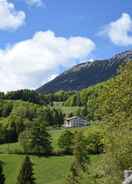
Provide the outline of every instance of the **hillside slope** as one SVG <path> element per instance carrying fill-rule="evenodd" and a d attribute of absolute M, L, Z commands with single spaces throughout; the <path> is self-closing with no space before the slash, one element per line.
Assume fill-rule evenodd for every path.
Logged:
<path fill-rule="evenodd" d="M 120 65 L 132 59 L 132 51 L 126 51 L 122 53 L 116 55 L 110 59 L 102 60 L 97 60 L 93 62 L 88 62 L 77 65 L 63 73 L 57 77 L 53 80 L 47 83 L 38 89 L 36 90 L 41 93 L 51 92 L 55 92 L 61 90 L 66 90 L 64 91 L 73 90 L 79 90 L 96 84 L 100 82 L 105 81 L 109 79 L 113 76 L 116 75 L 118 70 L 119 66 Z"/>

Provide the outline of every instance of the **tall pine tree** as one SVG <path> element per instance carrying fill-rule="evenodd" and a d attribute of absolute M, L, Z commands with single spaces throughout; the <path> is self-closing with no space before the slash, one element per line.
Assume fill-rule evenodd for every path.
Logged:
<path fill-rule="evenodd" d="M 3 170 L 2 163 L 0 163 L 0 184 L 4 184 L 5 182 L 5 177 L 3 173 Z"/>
<path fill-rule="evenodd" d="M 17 184 L 35 184 L 35 179 L 33 175 L 33 165 L 29 157 L 27 156 L 26 156 L 22 165 L 22 167 L 20 171 L 19 175 L 17 179 Z"/>
<path fill-rule="evenodd" d="M 40 155 L 38 156 L 45 155 L 50 155 L 52 150 L 51 141 L 51 137 L 47 130 L 46 125 L 45 121 L 44 123 L 42 119 L 43 118 L 38 118 L 40 119 L 36 119 L 35 123 L 32 129 L 31 136 L 31 148 L 35 154 Z"/>
<path fill-rule="evenodd" d="M 66 183 L 69 184 L 79 184 L 81 183 L 81 179 L 82 173 L 86 172 L 86 169 L 88 172 L 89 157 L 87 151 L 87 149 L 85 139 L 82 133 L 83 132 L 77 132 L 74 134 L 76 134 L 75 138 L 74 155 L 74 161 L 71 167 L 69 176 L 67 178 Z"/>

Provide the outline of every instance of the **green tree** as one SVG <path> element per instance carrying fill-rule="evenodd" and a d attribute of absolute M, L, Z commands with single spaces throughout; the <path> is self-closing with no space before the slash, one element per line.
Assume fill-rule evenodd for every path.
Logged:
<path fill-rule="evenodd" d="M 88 113 L 87 106 L 86 104 L 81 111 L 81 115 L 84 117 L 87 117 Z"/>
<path fill-rule="evenodd" d="M 35 120 L 34 125 L 31 131 L 31 140 L 30 145 L 31 151 L 32 149 L 34 153 L 40 155 L 48 155 L 50 154 L 52 150 L 51 141 L 51 137 L 47 130 L 46 126 L 46 122 L 42 121 L 42 119 L 40 118 Z"/>
<path fill-rule="evenodd" d="M 81 131 L 77 132 L 75 132 L 75 137 L 74 146 L 75 144 L 74 149 L 74 153 L 73 151 L 74 155 L 75 161 L 80 169 L 85 170 L 87 166 L 87 165 L 89 162 L 89 157 L 87 149 L 86 140 L 86 139 Z"/>
<path fill-rule="evenodd" d="M 18 140 L 19 140 L 19 142 L 22 147 L 25 154 L 27 154 L 32 153 L 31 146 L 31 135 L 32 137 L 31 133 L 31 129 L 29 129 L 27 128 L 26 130 L 21 133 Z"/>
<path fill-rule="evenodd" d="M 61 135 L 58 140 L 58 144 L 61 149 L 66 153 L 71 154 L 73 150 L 73 143 L 74 135 L 71 131 L 67 130 L 65 130 Z"/>
<path fill-rule="evenodd" d="M 102 125 L 100 126 L 101 125 L 97 125 L 89 127 L 87 134 L 86 141 L 87 146 L 89 154 L 98 154 L 103 153 L 104 147 L 104 130 Z"/>
<path fill-rule="evenodd" d="M 46 124 L 47 123 L 43 121 L 42 118 L 41 118 L 34 120 L 34 125 L 30 128 L 27 129 L 21 133 L 19 137 L 19 141 L 22 146 L 25 153 L 31 153 L 39 155 L 39 156 L 44 155 L 50 155 L 52 150 L 51 141 L 51 137 L 47 130 Z"/>
<path fill-rule="evenodd" d="M 77 106 L 81 106 L 81 103 L 80 94 L 81 93 L 77 92 L 76 99 L 76 104 Z"/>
<path fill-rule="evenodd" d="M 27 156 L 26 156 L 22 165 L 19 175 L 17 179 L 17 184 L 35 184 L 35 179 L 33 175 L 34 175 L 33 172 L 33 165 L 29 157 Z"/>
<path fill-rule="evenodd" d="M 74 160 L 71 167 L 70 172 L 70 173 L 67 178 L 66 183 L 69 184 L 80 184 L 81 182 L 82 173 L 86 172 L 87 171 L 88 171 L 89 160 L 88 151 L 87 153 L 87 148 L 84 136 L 83 136 L 82 132 L 77 132 L 75 133 L 74 152 Z"/>

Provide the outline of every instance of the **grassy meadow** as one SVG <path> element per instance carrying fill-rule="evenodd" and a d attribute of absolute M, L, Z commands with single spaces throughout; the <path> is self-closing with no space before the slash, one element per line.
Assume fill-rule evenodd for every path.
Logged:
<path fill-rule="evenodd" d="M 66 178 L 69 172 L 69 171 L 73 158 L 72 156 L 63 156 L 55 157 L 57 156 L 51 157 L 47 157 L 49 158 L 43 157 L 32 156 L 30 157 L 34 165 L 33 164 L 35 179 L 36 177 L 36 183 L 39 184 L 45 184 L 43 183 L 50 184 L 64 184 Z M 24 155 L 6 154 L 0 154 L 0 159 L 3 163 L 5 176 L 6 176 L 6 180 L 5 184 L 15 184 L 17 180 L 17 177 L 21 166 L 22 160 L 23 162 Z M 91 158 L 91 162 L 90 171 L 92 172 L 97 165 L 97 164 L 100 160 L 100 156 L 92 155 Z"/>
<path fill-rule="evenodd" d="M 67 175 L 68 175 L 69 171 L 72 161 L 73 157 L 71 156 L 61 156 L 43 157 L 31 156 L 31 159 L 33 163 L 34 171 L 35 176 L 37 184 L 63 184 Z M 15 184 L 24 156 L 25 155 L 19 154 L 14 154 L 14 152 L 19 151 L 17 152 L 22 151 L 22 148 L 19 143 L 9 143 L 11 144 L 6 144 L 0 145 L 0 159 L 3 163 L 4 171 L 6 178 L 6 183 L 4 184 Z M 51 129 L 50 132 L 53 142 L 53 146 L 54 150 L 59 150 L 57 143 L 59 137 L 64 130 L 65 129 Z M 98 160 L 98 156 L 93 155 L 95 156 L 91 156 L 91 169 L 95 167 L 94 166 Z M 86 136 L 89 130 L 89 127 L 87 128 L 81 128 L 81 129 Z M 70 130 L 73 132 L 77 130 L 80 130 L 80 128 L 72 128 L 68 130 Z"/>
<path fill-rule="evenodd" d="M 60 184 L 64 183 L 66 177 L 70 168 L 70 166 L 72 162 L 72 156 L 64 156 L 44 157 L 31 156 L 31 159 L 34 165 L 34 172 L 35 176 L 37 179 L 37 184 L 45 184 L 43 183 L 50 184 Z M 11 144 L 6 144 L 0 145 L 0 159 L 3 163 L 4 171 L 6 178 L 6 184 L 14 184 L 17 182 L 16 181 L 22 161 L 23 161 L 24 155 L 14 154 L 13 153 L 17 151 L 22 151 L 22 148 L 19 143 L 9 143 Z M 50 130 L 51 135 L 53 140 L 53 145 L 54 149 L 58 149 L 57 142 L 57 141 L 63 130 Z"/>
<path fill-rule="evenodd" d="M 43 183 L 50 184 L 60 184 L 64 183 L 65 179 L 66 175 L 67 176 L 70 166 L 72 162 L 72 157 L 70 156 L 51 157 L 47 158 L 43 157 L 31 156 L 31 159 L 34 165 L 34 173 L 37 180 L 36 179 L 37 184 L 45 184 Z M 0 159 L 3 163 L 5 176 L 6 176 L 6 184 L 15 184 L 16 182 L 16 181 L 22 161 L 23 161 L 24 155 L 5 154 L 0 154 Z"/>

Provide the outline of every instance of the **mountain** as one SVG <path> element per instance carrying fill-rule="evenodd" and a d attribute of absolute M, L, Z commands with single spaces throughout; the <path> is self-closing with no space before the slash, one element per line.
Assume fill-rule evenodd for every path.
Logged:
<path fill-rule="evenodd" d="M 118 71 L 118 69 L 120 65 L 125 63 L 132 59 L 132 50 L 130 50 L 118 54 L 109 59 L 103 60 L 96 60 L 92 62 L 87 62 L 79 64 L 66 71 L 51 81 L 47 83 L 38 89 L 36 90 L 40 93 L 55 92 L 61 90 L 67 91 L 72 90 L 79 90 L 96 84 L 107 80 L 116 75 Z"/>

